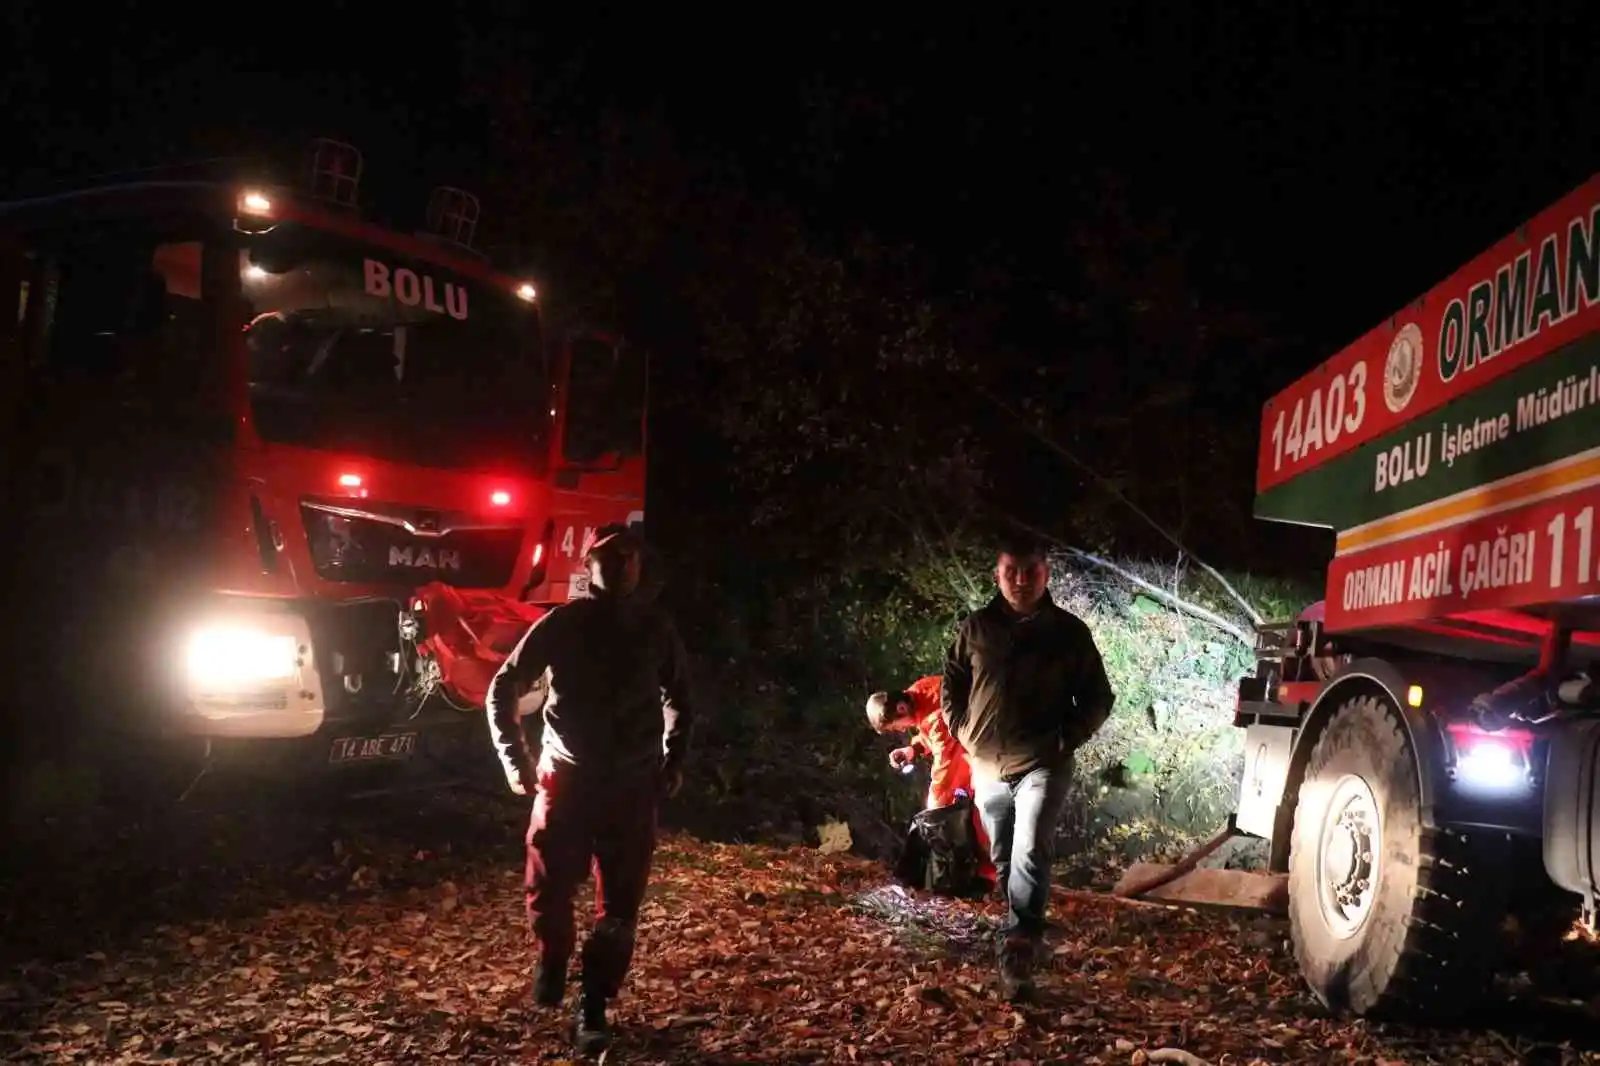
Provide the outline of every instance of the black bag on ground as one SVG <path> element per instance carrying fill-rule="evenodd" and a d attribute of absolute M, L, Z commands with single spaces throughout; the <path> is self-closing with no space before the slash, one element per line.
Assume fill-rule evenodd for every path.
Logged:
<path fill-rule="evenodd" d="M 961 795 L 950 805 L 922 810 L 912 820 L 895 871 L 895 878 L 908 886 L 948 896 L 966 897 L 981 889 L 982 884 L 977 874 L 980 859 L 977 837 L 972 824 L 973 808 L 969 797 Z"/>

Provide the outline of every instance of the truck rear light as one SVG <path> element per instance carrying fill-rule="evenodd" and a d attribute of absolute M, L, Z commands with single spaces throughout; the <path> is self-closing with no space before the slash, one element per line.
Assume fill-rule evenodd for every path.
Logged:
<path fill-rule="evenodd" d="M 360 488 L 362 485 L 362 480 L 359 475 L 350 473 L 340 474 L 338 481 L 341 487 L 350 488 Z"/>
<path fill-rule="evenodd" d="M 1527 787 L 1531 782 L 1533 734 L 1525 730 L 1485 731 L 1473 723 L 1457 722 L 1446 726 L 1453 752 L 1453 774 L 1458 784 L 1477 792 L 1515 792 Z"/>
<path fill-rule="evenodd" d="M 504 507 L 509 505 L 512 499 L 511 495 L 508 491 L 498 490 L 491 493 L 490 500 L 491 505 L 497 507 Z"/>

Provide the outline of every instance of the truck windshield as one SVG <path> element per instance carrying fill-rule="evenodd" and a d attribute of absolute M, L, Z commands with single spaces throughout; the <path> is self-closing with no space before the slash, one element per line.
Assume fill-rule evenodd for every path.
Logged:
<path fill-rule="evenodd" d="M 265 440 L 435 467 L 539 469 L 544 462 L 548 420 L 536 309 L 513 293 L 438 265 L 309 227 L 285 224 L 252 238 L 241 254 L 242 290 L 249 306 L 246 333 L 252 411 L 258 432 Z"/>

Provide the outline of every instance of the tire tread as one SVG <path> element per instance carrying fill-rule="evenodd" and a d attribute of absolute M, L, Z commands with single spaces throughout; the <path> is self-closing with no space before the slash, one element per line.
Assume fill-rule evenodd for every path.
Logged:
<path fill-rule="evenodd" d="M 1377 1016 L 1458 1015 L 1480 998 L 1492 975 L 1494 941 L 1505 898 L 1505 871 L 1492 861 L 1475 862 L 1473 842 L 1461 833 L 1424 827 L 1418 835 L 1417 882 L 1405 914 L 1388 913 L 1381 899 L 1368 921 L 1379 925 L 1358 934 L 1366 940 L 1360 965 L 1351 967 L 1348 1003 L 1359 1013 Z M 1410 741 L 1395 706 L 1375 696 L 1357 696 L 1341 704 L 1313 749 L 1304 780 L 1310 783 L 1325 771 L 1335 755 L 1358 745 L 1373 725 L 1387 756 L 1410 751 Z M 1291 917 L 1308 889 L 1304 870 L 1291 859 Z M 1304 962 L 1309 951 L 1301 921 L 1290 922 L 1296 956 Z M 1328 990 L 1312 988 L 1325 1003 L 1330 1000 Z"/>

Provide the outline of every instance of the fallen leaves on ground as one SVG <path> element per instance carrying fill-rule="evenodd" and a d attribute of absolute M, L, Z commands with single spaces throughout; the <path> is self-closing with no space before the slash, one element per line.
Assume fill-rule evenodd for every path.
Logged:
<path fill-rule="evenodd" d="M 881 866 L 813 848 L 715 844 L 673 834 L 660 846 L 631 979 L 612 1015 L 621 1035 L 608 1063 L 1206 1063 L 1212 1066 L 1295 1062 L 1369 1065 L 1600 1061 L 1600 1056 L 1505 1035 L 1401 1029 L 1326 1017 L 1304 995 L 1275 923 L 1138 904 L 1059 889 L 1052 903 L 1055 931 L 1038 1004 L 1016 1008 L 995 999 L 991 933 L 1000 917 L 999 905 L 940 899 L 888 884 Z M 328 890 L 282 894 L 262 909 L 218 908 L 219 917 L 169 922 L 106 938 L 106 949 L 66 960 L 23 961 L 0 977 L 0 1055 L 20 1062 L 417 1063 L 558 1062 L 570 1057 L 565 1014 L 533 1009 L 514 836 L 506 848 L 446 856 L 389 838 L 388 846 L 335 844 L 303 873 Z"/>

